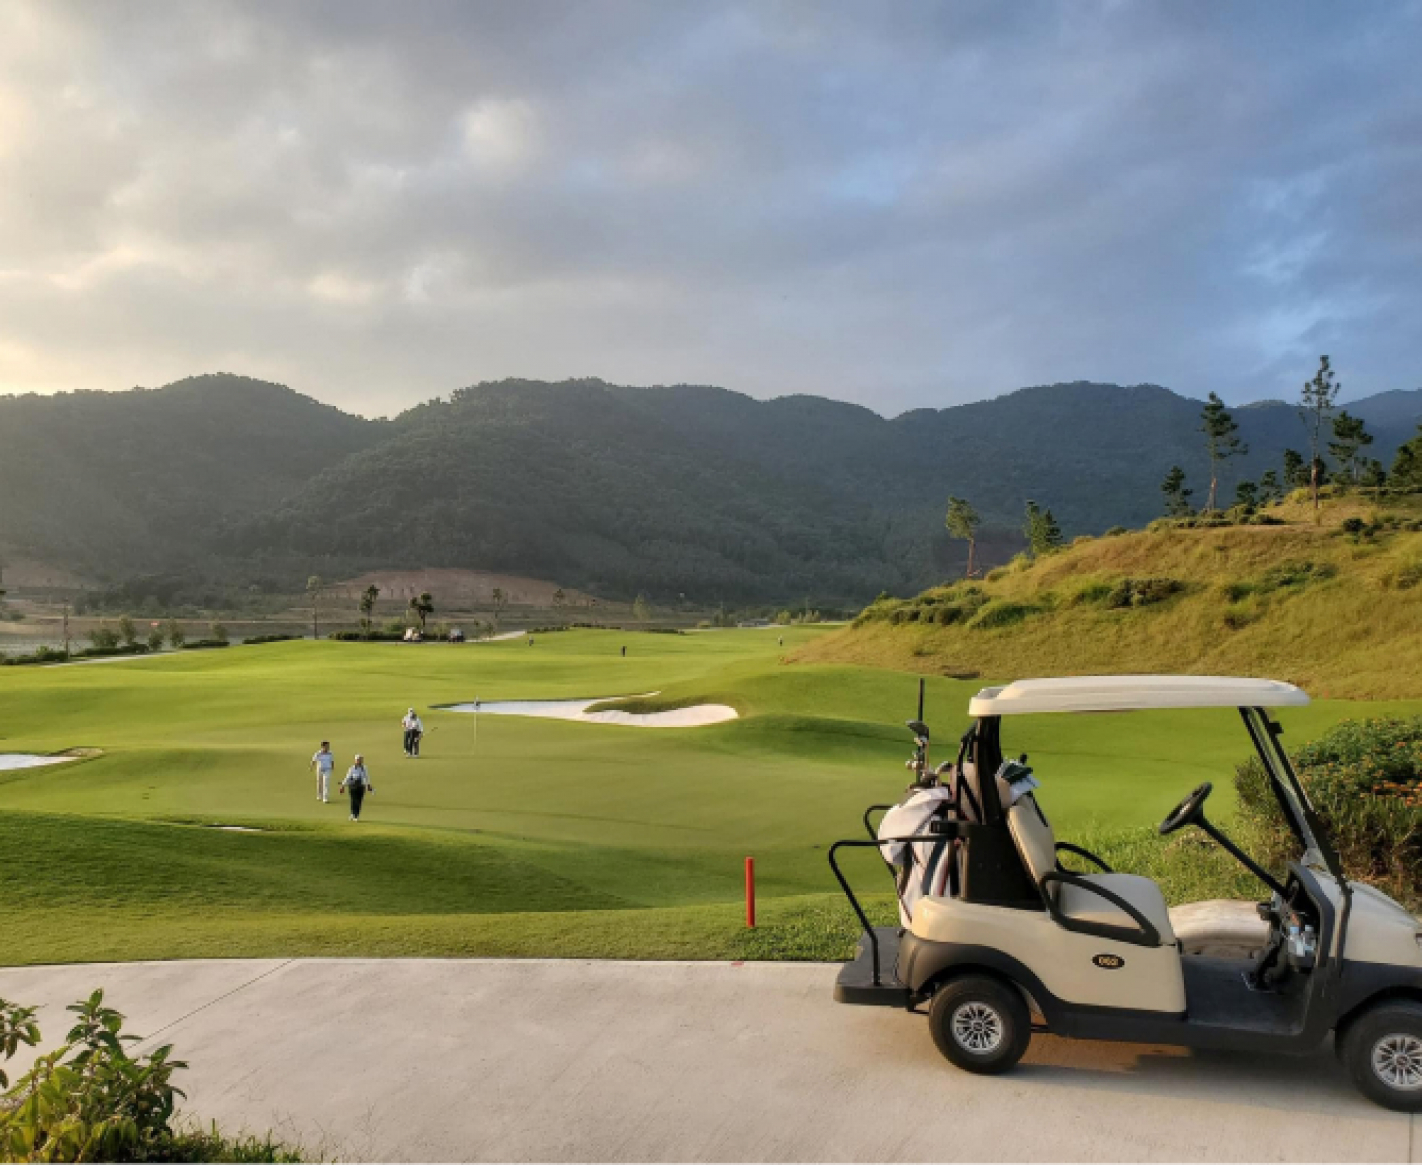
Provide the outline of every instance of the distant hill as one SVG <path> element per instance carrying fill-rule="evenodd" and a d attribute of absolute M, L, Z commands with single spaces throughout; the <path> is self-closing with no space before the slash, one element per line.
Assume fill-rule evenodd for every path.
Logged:
<path fill-rule="evenodd" d="M 207 587 L 298 588 L 309 571 L 343 579 L 374 569 L 442 568 L 516 573 L 623 599 L 645 590 L 654 600 L 856 603 L 882 590 L 913 591 L 953 573 L 963 552 L 941 529 L 948 494 L 970 498 L 990 524 L 983 541 L 988 561 L 1005 561 L 1017 547 L 1021 512 L 1027 497 L 1049 505 L 1069 534 L 1142 523 L 1159 512 L 1159 482 L 1171 463 L 1184 466 L 1201 500 L 1206 470 L 1198 429 L 1200 404 L 1159 387 L 1070 383 L 1026 389 L 989 401 L 885 419 L 867 409 L 805 394 L 764 401 L 714 387 L 629 388 L 593 381 L 481 383 L 382 422 L 351 416 L 278 385 L 229 376 L 203 376 L 155 390 L 0 398 L 0 554 L 128 586 L 167 602 L 197 575 Z M 1275 401 L 1236 410 L 1250 454 L 1232 466 L 1223 488 L 1279 465 L 1284 446 L 1302 447 L 1303 431 L 1293 406 Z M 1387 462 L 1422 417 L 1422 392 L 1389 392 L 1347 407 L 1370 422 L 1377 441 L 1369 452 Z"/>
<path fill-rule="evenodd" d="M 1347 517 L 1375 522 L 1378 507 L 1351 494 L 1327 500 L 1317 525 L 1301 490 L 1296 499 L 1266 511 L 1286 524 L 1184 529 L 1160 522 L 1155 528 L 1083 540 L 1034 562 L 1023 558 L 980 579 L 932 588 L 910 599 L 882 599 L 869 606 L 852 626 L 818 639 L 795 656 L 799 662 L 851 662 L 940 674 L 1008 680 L 1038 676 L 1132 673 L 1230 674 L 1264 676 L 1300 683 L 1316 698 L 1416 698 L 1422 686 L 1422 495 L 1383 498 L 1385 520 L 1356 533 L 1342 526 Z"/>

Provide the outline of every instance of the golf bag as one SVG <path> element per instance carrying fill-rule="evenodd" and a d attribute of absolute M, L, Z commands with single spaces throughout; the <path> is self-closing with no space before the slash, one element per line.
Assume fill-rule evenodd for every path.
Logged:
<path fill-rule="evenodd" d="M 884 841 L 879 850 L 892 870 L 899 902 L 901 922 L 905 928 L 910 924 L 914 905 L 925 895 L 943 895 L 950 892 L 949 881 L 953 873 L 953 840 L 945 838 L 918 842 Z M 881 839 L 893 839 L 928 834 L 932 821 L 956 818 L 956 803 L 951 789 L 940 784 L 924 787 L 911 787 L 907 796 L 885 813 L 880 823 L 877 836 Z"/>

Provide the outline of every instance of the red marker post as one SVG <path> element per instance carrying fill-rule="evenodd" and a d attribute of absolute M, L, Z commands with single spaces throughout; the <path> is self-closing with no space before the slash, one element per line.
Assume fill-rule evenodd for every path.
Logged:
<path fill-rule="evenodd" d="M 756 924 L 755 893 L 755 881 L 754 858 L 749 856 L 745 860 L 746 925 L 749 928 L 755 928 Z"/>

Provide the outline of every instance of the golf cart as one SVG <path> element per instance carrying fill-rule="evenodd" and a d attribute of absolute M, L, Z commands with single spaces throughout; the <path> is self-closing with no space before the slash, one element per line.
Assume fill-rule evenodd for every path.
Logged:
<path fill-rule="evenodd" d="M 1339 1054 L 1362 1093 L 1386 1108 L 1422 1112 L 1422 921 L 1370 885 L 1348 881 L 1280 741 L 1281 729 L 1269 709 L 1309 703 L 1306 693 L 1291 684 L 1267 680 L 1187 676 L 1122 676 L 1028 680 L 982 690 L 968 704 L 973 725 L 961 740 L 955 763 L 934 768 L 927 762 L 928 727 L 915 720 L 914 783 L 898 806 L 872 806 L 863 816 L 869 838 L 837 842 L 829 861 L 865 931 L 856 958 L 841 969 L 834 995 L 839 1002 L 927 1008 L 931 1033 L 940 1051 L 958 1067 L 983 1075 L 1004 1072 L 1022 1058 L 1034 1029 L 1068 1037 L 1248 1051 L 1307 1052 L 1334 1033 Z M 1026 758 L 1003 760 L 1001 718 L 1024 714 L 1237 707 L 1298 850 L 1278 878 L 1243 852 L 1204 814 L 1212 784 L 1196 787 L 1158 826 L 1162 836 L 1197 827 L 1244 865 L 1271 893 L 1257 909 L 1268 925 L 1268 940 L 1256 959 L 1229 959 L 1182 954 L 1161 889 L 1147 877 L 1114 871 L 1089 851 L 1055 839 Z M 839 867 L 838 852 L 857 847 L 879 849 L 895 878 L 901 909 L 899 927 L 873 928 Z M 887 810 L 878 830 L 871 816 Z"/>

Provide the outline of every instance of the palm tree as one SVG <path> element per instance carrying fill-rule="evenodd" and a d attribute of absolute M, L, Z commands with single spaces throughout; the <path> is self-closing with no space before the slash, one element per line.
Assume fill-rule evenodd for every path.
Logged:
<path fill-rule="evenodd" d="M 421 592 L 418 596 L 412 597 L 409 601 L 409 609 L 418 621 L 421 634 L 424 633 L 427 617 L 435 611 L 432 595 L 428 592 Z"/>
<path fill-rule="evenodd" d="M 364 632 L 368 637 L 372 629 L 373 623 L 373 615 L 380 590 L 375 584 L 371 584 L 363 592 L 359 601 L 359 607 L 361 614 L 361 625 Z"/>
<path fill-rule="evenodd" d="M 499 587 L 494 587 L 491 593 L 491 598 L 493 603 L 495 614 L 495 625 L 499 620 L 499 615 L 505 604 L 506 598 L 504 591 Z"/>

